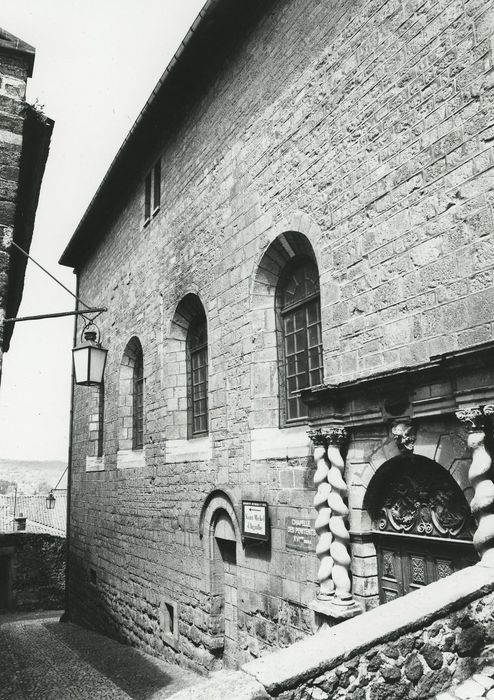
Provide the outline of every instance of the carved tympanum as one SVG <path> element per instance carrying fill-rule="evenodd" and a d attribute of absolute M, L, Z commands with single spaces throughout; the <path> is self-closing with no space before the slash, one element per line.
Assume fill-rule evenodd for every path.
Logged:
<path fill-rule="evenodd" d="M 407 458 L 401 456 L 394 458 L 395 469 L 386 468 L 386 474 L 381 474 L 377 484 L 373 484 L 368 491 L 367 506 L 373 520 L 375 529 L 384 532 L 391 532 L 432 537 L 471 539 L 472 518 L 468 504 L 461 490 L 449 474 L 435 463 L 418 456 L 411 455 Z"/>

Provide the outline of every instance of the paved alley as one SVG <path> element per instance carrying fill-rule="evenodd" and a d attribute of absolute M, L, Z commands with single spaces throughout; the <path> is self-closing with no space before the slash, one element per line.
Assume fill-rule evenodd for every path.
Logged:
<path fill-rule="evenodd" d="M 39 613 L 28 615 L 0 615 L 0 700 L 160 700 L 169 697 L 176 692 L 201 680 L 199 676 L 185 670 L 158 660 L 132 648 L 118 643 L 104 636 L 81 628 L 75 625 L 59 623 L 60 613 Z"/>

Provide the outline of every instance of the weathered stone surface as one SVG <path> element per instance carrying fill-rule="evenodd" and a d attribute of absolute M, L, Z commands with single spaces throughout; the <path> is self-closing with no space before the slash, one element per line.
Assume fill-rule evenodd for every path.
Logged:
<path fill-rule="evenodd" d="M 444 667 L 438 671 L 424 675 L 414 687 L 415 697 L 417 698 L 426 698 L 437 694 L 442 691 L 447 689 L 451 684 L 452 673 L 450 669 Z"/>
<path fill-rule="evenodd" d="M 427 643 L 421 648 L 420 652 L 430 668 L 435 670 L 441 668 L 443 661 L 442 654 L 440 650 L 435 646 L 431 644 Z"/>
<path fill-rule="evenodd" d="M 389 665 L 385 665 L 380 668 L 380 672 L 383 677 L 387 682 L 392 683 L 397 681 L 401 678 L 401 673 L 400 669 L 395 666 Z"/>
<path fill-rule="evenodd" d="M 404 668 L 404 672 L 407 679 L 412 682 L 415 683 L 420 679 L 424 672 L 422 664 L 419 659 L 417 654 L 413 654 L 406 660 Z"/>
<path fill-rule="evenodd" d="M 459 656 L 476 656 L 484 644 L 484 634 L 481 628 L 474 624 L 473 626 L 462 629 L 458 634 L 456 640 L 456 646 Z"/>

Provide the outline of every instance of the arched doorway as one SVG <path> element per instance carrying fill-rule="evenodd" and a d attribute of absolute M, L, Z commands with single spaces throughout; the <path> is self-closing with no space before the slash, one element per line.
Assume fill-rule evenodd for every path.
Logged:
<path fill-rule="evenodd" d="M 413 454 L 401 454 L 384 463 L 371 480 L 364 501 L 364 506 L 370 514 L 377 556 L 380 603 L 384 603 L 408 593 L 476 562 L 477 558 L 472 543 L 472 530 L 473 522 L 469 506 L 463 493 L 454 479 L 441 465 L 425 457 Z"/>
<path fill-rule="evenodd" d="M 209 602 L 207 647 L 213 654 L 218 663 L 213 667 L 217 670 L 222 667 L 233 668 L 237 667 L 238 645 L 238 616 L 237 612 L 238 592 L 237 561 L 242 565 L 243 559 L 242 549 L 239 545 L 240 541 L 240 531 L 237 518 L 231 497 L 223 491 L 216 490 L 207 497 L 201 514 L 200 529 L 204 551 L 204 591 L 208 593 Z"/>

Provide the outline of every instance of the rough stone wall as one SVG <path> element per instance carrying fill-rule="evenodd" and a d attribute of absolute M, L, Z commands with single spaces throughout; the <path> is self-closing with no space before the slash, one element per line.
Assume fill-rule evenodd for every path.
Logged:
<path fill-rule="evenodd" d="M 326 700 L 330 698 L 336 700 L 351 698 L 355 700 L 420 700 L 432 697 L 470 676 L 486 661 L 490 663 L 494 660 L 494 594 L 491 593 L 455 613 L 436 621 L 424 628 L 377 646 L 348 660 L 322 675 L 300 684 L 296 689 L 288 690 L 272 696 L 284 700 Z"/>
<path fill-rule="evenodd" d="M 109 309 L 99 323 L 109 354 L 106 374 L 104 471 L 87 472 L 89 395 L 83 387 L 76 390 L 74 425 L 71 582 L 73 618 L 98 625 L 150 651 L 203 669 L 217 668 L 220 655 L 209 647 L 211 600 L 199 527 L 202 506 L 211 490 L 225 488 L 237 506 L 243 498 L 267 500 L 272 520 L 272 545 L 244 550 L 237 540 L 238 663 L 307 634 L 307 604 L 315 594 L 316 556 L 286 549 L 285 518 L 312 516 L 312 468 L 307 441 L 282 457 L 268 444 L 259 458 L 253 454 L 255 430 L 270 427 L 282 442 L 289 431 L 279 430 L 278 379 L 252 362 L 257 355 L 276 357 L 275 332 L 263 310 L 253 311 L 251 292 L 259 260 L 276 235 L 287 230 L 302 231 L 313 246 L 320 271 L 325 381 L 336 382 L 374 371 L 422 362 L 432 354 L 491 339 L 492 323 L 493 86 L 491 39 L 494 3 L 483 0 L 404 0 L 309 3 L 299 0 L 273 2 L 257 29 L 241 42 L 177 130 L 169 134 L 162 152 L 162 198 L 160 211 L 144 229 L 144 178 L 153 163 L 135 163 L 143 178 L 80 272 L 80 296 Z M 179 301 L 190 291 L 199 294 L 208 319 L 210 436 L 204 453 L 191 460 L 184 456 L 192 441 L 182 438 L 187 409 L 175 393 L 186 358 L 168 354 L 171 323 Z M 127 342 L 136 334 L 144 352 L 145 396 L 145 448 L 142 468 L 117 469 L 119 365 Z M 175 647 L 166 643 L 159 616 L 162 594 L 177 602 L 180 634 Z"/>
<path fill-rule="evenodd" d="M 66 543 L 65 538 L 46 534 L 15 533 L 0 536 L 0 551 L 14 551 L 9 555 L 12 559 L 11 570 L 11 599 L 13 609 L 25 611 L 34 610 L 63 609 L 65 601 L 65 565 Z"/>
<path fill-rule="evenodd" d="M 22 133 L 24 121 L 25 94 L 28 70 L 27 59 L 17 58 L 0 53 L 0 321 L 5 317 L 5 297 L 7 289 L 9 262 L 9 250 L 12 238 L 22 143 Z M 2 342 L 3 325 L 0 325 L 0 346 Z M 0 377 L 2 362 L 2 348 L 0 347 Z"/>

